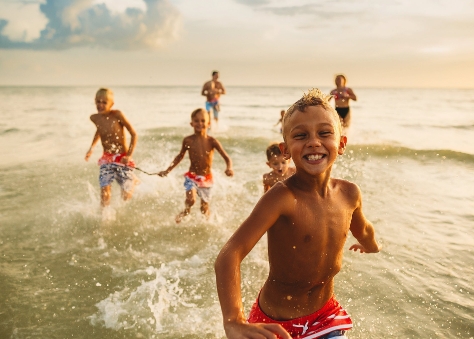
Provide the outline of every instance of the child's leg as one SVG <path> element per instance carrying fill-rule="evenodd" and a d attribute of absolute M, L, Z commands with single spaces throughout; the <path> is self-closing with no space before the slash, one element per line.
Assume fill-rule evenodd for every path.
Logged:
<path fill-rule="evenodd" d="M 208 203 L 201 199 L 201 213 L 207 217 L 205 218 L 209 218 L 210 212 L 209 207 L 209 203 Z"/>
<path fill-rule="evenodd" d="M 140 182 L 136 177 L 131 168 L 127 167 L 119 167 L 117 170 L 117 181 L 121 187 L 121 196 L 124 201 L 130 200 L 133 194 L 136 184 Z"/>
<path fill-rule="evenodd" d="M 196 198 L 195 199 L 196 193 L 196 189 L 192 189 L 187 191 L 186 192 L 185 209 L 177 215 L 175 219 L 176 223 L 180 223 L 184 217 L 190 213 L 190 208 L 194 205 Z"/>
<path fill-rule="evenodd" d="M 342 126 L 346 128 L 348 128 L 350 126 L 351 118 L 351 114 L 350 109 L 348 113 L 346 116 L 345 116 L 342 122 Z"/>
<path fill-rule="evenodd" d="M 102 187 L 101 188 L 101 205 L 102 207 L 106 207 L 110 204 L 111 194 L 111 185 L 106 186 Z"/>

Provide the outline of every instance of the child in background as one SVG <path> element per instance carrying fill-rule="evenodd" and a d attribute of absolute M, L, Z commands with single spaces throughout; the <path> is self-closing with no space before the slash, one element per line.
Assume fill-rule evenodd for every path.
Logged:
<path fill-rule="evenodd" d="M 308 338 L 347 338 L 343 333 L 353 327 L 350 317 L 334 297 L 334 278 L 341 268 L 345 241 L 350 230 L 358 242 L 348 249 L 365 253 L 377 253 L 380 249 L 375 239 L 373 226 L 365 217 L 362 211 L 362 197 L 358 186 L 345 180 L 331 178 L 331 169 L 338 155 L 343 155 L 348 139 L 343 135 L 339 117 L 328 101 L 331 97 L 323 94 L 318 90 L 312 89 L 288 109 L 283 120 L 283 132 L 284 142 L 279 145 L 283 155 L 287 158 L 292 158 L 297 172 L 288 178 L 275 184 L 273 188 L 263 195 L 249 216 L 235 232 L 221 250 L 215 263 L 217 289 L 223 315 L 224 328 L 228 338 Z M 241 293 L 241 262 L 266 232 L 268 245 L 269 274 L 251 310 L 248 319 L 244 317 Z"/>
<path fill-rule="evenodd" d="M 346 86 L 346 76 L 340 74 L 335 77 L 335 83 L 337 87 L 329 93 L 334 97 L 335 101 L 335 108 L 342 121 L 342 127 L 349 127 L 351 117 L 349 104 L 350 98 L 356 102 L 357 98 L 352 89 Z"/>
<path fill-rule="evenodd" d="M 131 157 L 135 149 L 137 141 L 137 136 L 135 131 L 123 113 L 118 110 L 111 110 L 114 103 L 114 98 L 113 93 L 110 89 L 102 88 L 97 91 L 95 101 L 98 113 L 91 115 L 90 118 L 97 128 L 90 148 L 86 154 L 85 160 L 88 161 L 96 144 L 100 138 L 103 148 L 103 154 L 98 163 L 100 166 L 100 174 L 99 179 L 101 190 L 101 206 L 105 207 L 110 204 L 111 192 L 111 184 L 115 179 L 121 188 L 121 193 L 123 200 L 128 200 L 132 197 L 133 191 L 137 181 L 133 172 L 134 163 Z M 124 129 L 127 129 L 131 137 L 130 145 L 127 147 Z"/>
<path fill-rule="evenodd" d="M 211 197 L 211 188 L 213 184 L 213 180 L 211 170 L 214 150 L 218 151 L 225 161 L 227 166 L 225 172 L 226 176 L 233 176 L 232 162 L 220 143 L 217 139 L 207 135 L 207 130 L 210 124 L 209 115 L 205 109 L 199 108 L 192 112 L 191 117 L 191 124 L 195 133 L 183 139 L 181 150 L 167 169 L 158 173 L 159 176 L 164 177 L 175 167 L 179 164 L 184 157 L 187 150 L 190 161 L 189 171 L 185 175 L 185 180 L 184 185 L 186 192 L 185 209 L 176 216 L 175 220 L 178 224 L 184 217 L 190 213 L 190 209 L 194 205 L 196 198 L 196 192 L 201 199 L 201 211 L 207 218 L 210 213 L 209 208 L 209 204 Z"/>
<path fill-rule="evenodd" d="M 279 126 L 277 125 L 282 124 L 283 117 L 285 113 L 285 110 L 281 110 L 280 115 L 281 113 L 281 117 L 280 118 L 275 125 L 275 126 Z M 280 126 L 280 133 L 282 133 L 282 126 Z"/>
<path fill-rule="evenodd" d="M 266 163 L 272 170 L 272 171 L 263 175 L 264 193 L 268 191 L 274 184 L 287 178 L 295 173 L 295 167 L 289 167 L 290 160 L 286 158 L 281 152 L 278 143 L 274 143 L 267 147 L 266 154 L 268 160 Z"/>

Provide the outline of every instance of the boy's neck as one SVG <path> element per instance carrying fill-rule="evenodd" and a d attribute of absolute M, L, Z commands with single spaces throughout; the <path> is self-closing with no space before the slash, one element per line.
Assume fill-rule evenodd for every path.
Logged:
<path fill-rule="evenodd" d="M 300 171 L 299 172 L 297 168 L 295 174 L 291 177 L 294 183 L 297 188 L 303 191 L 310 192 L 317 192 L 320 196 L 324 197 L 326 195 L 329 182 L 331 178 L 330 173 L 331 173 L 330 169 L 319 175 L 310 175 L 306 173 Z"/>
<path fill-rule="evenodd" d="M 197 136 L 203 137 L 207 137 L 207 129 L 204 129 L 200 131 L 196 131 L 195 129 L 194 134 Z"/>

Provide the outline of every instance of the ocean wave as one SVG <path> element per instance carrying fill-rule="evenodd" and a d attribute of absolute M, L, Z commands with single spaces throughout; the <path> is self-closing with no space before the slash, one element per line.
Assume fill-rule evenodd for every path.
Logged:
<path fill-rule="evenodd" d="M 421 161 L 434 160 L 452 160 L 472 164 L 474 164 L 474 154 L 465 153 L 451 150 L 424 150 L 408 148 L 408 147 L 388 145 L 378 144 L 356 145 L 348 146 L 347 151 L 352 152 L 356 155 L 364 155 L 380 157 L 403 157 Z"/>
<path fill-rule="evenodd" d="M 0 135 L 5 135 L 18 132 L 21 130 L 17 128 L 7 128 L 9 129 L 1 130 L 0 131 Z"/>

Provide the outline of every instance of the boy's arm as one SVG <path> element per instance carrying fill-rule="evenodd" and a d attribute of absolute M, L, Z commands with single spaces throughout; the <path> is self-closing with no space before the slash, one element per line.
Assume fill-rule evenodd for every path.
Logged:
<path fill-rule="evenodd" d="M 219 141 L 217 139 L 213 139 L 214 141 L 214 147 L 219 153 L 222 156 L 226 163 L 227 169 L 226 167 L 225 174 L 228 176 L 233 176 L 232 162 L 230 158 L 223 148 Z"/>
<path fill-rule="evenodd" d="M 248 324 L 244 315 L 241 292 L 241 276 L 240 265 L 242 261 L 268 229 L 272 226 L 291 204 L 287 201 L 284 187 L 276 187 L 277 189 L 271 191 L 262 196 L 250 215 L 235 232 L 221 250 L 215 262 L 216 283 L 223 316 L 224 327 L 227 338 L 274 338 L 274 334 L 278 334 L 281 338 L 291 339 L 288 333 L 278 324 Z"/>
<path fill-rule="evenodd" d="M 125 128 L 127 129 L 130 134 L 131 138 L 129 147 L 126 156 L 122 157 L 121 162 L 125 164 L 128 164 L 129 160 L 131 157 L 133 153 L 136 146 L 137 141 L 137 137 L 136 133 L 134 129 L 128 120 L 125 116 L 121 111 L 118 111 L 120 121 Z"/>
<path fill-rule="evenodd" d="M 175 158 L 168 168 L 164 171 L 159 172 L 158 175 L 162 177 L 164 177 L 168 175 L 171 170 L 179 164 L 184 157 L 186 152 L 188 148 L 186 140 L 186 139 L 187 138 L 183 139 L 182 147 L 179 153 Z"/>
<path fill-rule="evenodd" d="M 93 149 L 96 144 L 100 139 L 100 135 L 98 131 L 96 131 L 95 136 L 94 134 L 93 140 L 89 149 L 86 154 L 85 159 L 87 161 L 88 161 L 92 153 Z"/>
<path fill-rule="evenodd" d="M 353 213 L 351 222 L 350 229 L 353 235 L 360 243 L 352 245 L 349 249 L 355 251 L 360 250 L 361 253 L 375 253 L 379 252 L 381 248 L 378 244 L 375 238 L 375 231 L 373 225 L 365 217 L 362 211 L 362 198 L 360 190 L 356 185 L 354 185 L 357 191 L 355 192 L 357 200 L 356 208 Z"/>

